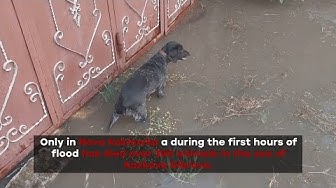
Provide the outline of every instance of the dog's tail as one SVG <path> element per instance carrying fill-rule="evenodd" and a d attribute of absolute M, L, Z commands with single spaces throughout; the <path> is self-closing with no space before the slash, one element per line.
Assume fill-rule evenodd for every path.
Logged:
<path fill-rule="evenodd" d="M 123 114 L 122 100 L 122 96 L 120 96 L 116 104 L 115 105 L 115 109 L 116 111 L 112 113 L 112 114 L 109 125 L 108 130 L 109 133 L 111 129 L 115 123 L 116 123 L 120 116 L 118 115 Z"/>
<path fill-rule="evenodd" d="M 112 114 L 110 122 L 108 129 L 109 133 L 110 131 L 113 126 L 117 121 L 119 118 L 119 114 L 118 114 L 116 112 L 112 113 Z"/>

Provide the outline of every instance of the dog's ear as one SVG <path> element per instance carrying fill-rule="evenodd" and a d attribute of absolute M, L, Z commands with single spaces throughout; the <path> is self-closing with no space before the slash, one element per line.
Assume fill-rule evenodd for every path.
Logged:
<path fill-rule="evenodd" d="M 177 48 L 178 52 L 183 50 L 183 46 L 180 44 L 176 46 L 178 47 Z"/>
<path fill-rule="evenodd" d="M 174 41 L 171 41 L 167 43 L 162 49 L 167 55 L 167 60 L 170 64 L 170 62 L 176 63 L 178 60 L 182 60 L 183 56 L 181 53 L 183 50 L 183 46 L 180 44 Z"/>
<path fill-rule="evenodd" d="M 178 55 L 179 46 L 177 46 L 179 45 L 175 46 L 171 49 L 169 51 L 167 55 L 168 55 L 167 57 L 170 63 L 171 62 L 176 63 L 178 59 L 177 57 Z"/>

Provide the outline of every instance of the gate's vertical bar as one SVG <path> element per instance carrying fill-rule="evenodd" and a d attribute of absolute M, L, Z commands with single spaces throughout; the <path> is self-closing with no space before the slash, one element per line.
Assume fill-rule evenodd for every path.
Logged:
<path fill-rule="evenodd" d="M 107 0 L 108 5 L 109 17 L 110 23 L 112 30 L 113 35 L 113 39 L 116 45 L 115 44 L 116 51 L 116 55 L 117 71 L 117 75 L 119 75 L 121 73 L 123 65 L 125 62 L 125 53 L 123 53 L 122 45 L 120 39 L 120 33 L 118 33 L 117 26 L 116 14 L 114 6 L 114 0 Z"/>

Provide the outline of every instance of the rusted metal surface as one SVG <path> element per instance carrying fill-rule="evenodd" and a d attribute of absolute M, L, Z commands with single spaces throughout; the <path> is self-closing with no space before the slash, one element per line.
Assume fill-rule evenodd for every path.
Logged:
<path fill-rule="evenodd" d="M 33 67 L 32 61 L 28 52 L 27 47 L 20 28 L 14 9 L 10 0 L 4 0 L 0 2 L 0 16 L 1 20 L 0 35 L 0 60 L 1 64 L 0 75 L 0 99 L 1 103 L 0 108 L 0 177 L 2 177 L 20 160 L 32 149 L 28 148 L 33 141 L 33 135 L 39 135 L 43 133 L 52 126 L 52 124 L 40 85 Z"/>
<path fill-rule="evenodd" d="M 137 1 L 125 0 L 52 0 L 38 1 L 4 0 L 0 2 L 0 39 L 1 43 L 0 58 L 2 65 L 0 69 L 0 99 L 2 103 L 0 111 L 0 179 L 25 157 L 33 148 L 33 135 L 51 134 L 59 126 L 98 92 L 99 88 L 113 79 L 120 74 L 153 45 L 174 25 L 175 21 L 194 0 L 141 0 Z"/>

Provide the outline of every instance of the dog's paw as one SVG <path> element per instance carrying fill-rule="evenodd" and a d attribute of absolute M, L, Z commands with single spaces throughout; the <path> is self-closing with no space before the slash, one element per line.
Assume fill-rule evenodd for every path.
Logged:
<path fill-rule="evenodd" d="M 142 117 L 141 119 L 140 117 L 140 122 L 144 123 L 148 120 L 147 119 L 146 117 Z"/>
<path fill-rule="evenodd" d="M 138 116 L 133 119 L 137 122 L 141 122 L 139 123 L 143 122 L 142 123 L 146 122 L 147 118 L 147 117 L 142 116 Z"/>
<path fill-rule="evenodd" d="M 164 92 L 162 90 L 160 93 L 159 91 L 157 95 L 158 97 L 159 98 L 163 98 L 164 96 Z"/>

